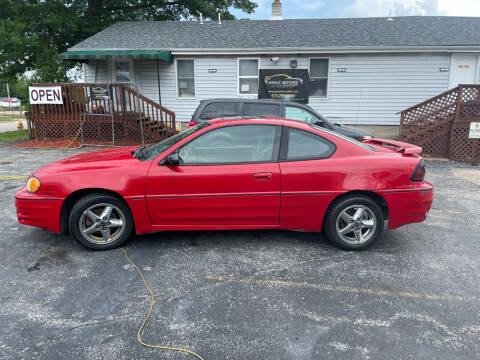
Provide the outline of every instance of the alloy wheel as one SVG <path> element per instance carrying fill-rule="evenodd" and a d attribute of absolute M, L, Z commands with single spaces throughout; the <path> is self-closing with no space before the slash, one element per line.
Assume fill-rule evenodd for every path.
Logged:
<path fill-rule="evenodd" d="M 336 230 L 339 237 L 346 242 L 353 245 L 365 243 L 373 236 L 377 227 L 377 220 L 374 211 L 365 205 L 352 205 L 341 211 L 336 220 Z"/>
<path fill-rule="evenodd" d="M 107 203 L 101 203 L 99 204 L 94 204 L 83 211 L 79 220 L 79 227 L 81 235 L 89 242 L 97 244 L 107 244 L 112 242 L 119 238 L 125 230 L 126 226 L 126 218 L 124 213 L 115 205 Z"/>

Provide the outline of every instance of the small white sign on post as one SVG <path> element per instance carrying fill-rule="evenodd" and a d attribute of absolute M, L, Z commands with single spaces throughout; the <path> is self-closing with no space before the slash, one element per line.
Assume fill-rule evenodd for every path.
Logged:
<path fill-rule="evenodd" d="M 41 86 L 39 87 L 29 87 L 29 96 L 30 104 L 63 104 L 62 93 L 60 86 Z"/>
<path fill-rule="evenodd" d="M 471 122 L 470 125 L 469 138 L 480 138 L 480 122 Z"/>

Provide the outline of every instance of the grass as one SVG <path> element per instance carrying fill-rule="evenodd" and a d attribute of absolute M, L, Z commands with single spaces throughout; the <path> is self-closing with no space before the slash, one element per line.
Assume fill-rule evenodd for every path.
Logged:
<path fill-rule="evenodd" d="M 21 140 L 28 139 L 28 131 L 26 130 L 16 130 L 18 131 L 14 131 L 0 132 L 0 141 L 9 140 Z"/>

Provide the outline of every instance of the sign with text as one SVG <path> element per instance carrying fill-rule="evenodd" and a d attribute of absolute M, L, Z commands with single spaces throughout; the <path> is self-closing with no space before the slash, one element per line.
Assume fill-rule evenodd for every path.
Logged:
<path fill-rule="evenodd" d="M 258 99 L 275 99 L 292 100 L 300 102 L 307 103 L 309 94 L 309 75 L 307 69 L 260 69 L 259 74 L 259 82 Z"/>
<path fill-rule="evenodd" d="M 96 85 L 90 87 L 90 99 L 93 100 L 108 100 L 109 98 L 109 90 L 107 85 Z"/>
<path fill-rule="evenodd" d="M 471 122 L 470 125 L 469 138 L 480 138 L 480 122 Z"/>
<path fill-rule="evenodd" d="M 60 86 L 40 86 L 38 87 L 29 87 L 29 96 L 30 104 L 63 104 L 62 93 Z"/>

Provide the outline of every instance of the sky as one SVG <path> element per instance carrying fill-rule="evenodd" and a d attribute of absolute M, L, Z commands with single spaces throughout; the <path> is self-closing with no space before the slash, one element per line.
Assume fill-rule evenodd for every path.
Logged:
<path fill-rule="evenodd" d="M 281 0 L 283 9 L 283 18 L 321 18 L 344 17 L 369 17 L 388 16 L 391 10 L 392 16 L 425 15 L 474 16 L 480 17 L 480 0 L 313 0 L 309 1 L 295 0 Z M 258 4 L 254 14 L 247 14 L 237 10 L 231 12 L 239 19 L 245 18 L 254 19 L 268 19 L 271 15 L 271 4 L 274 0 L 252 0 Z"/>

